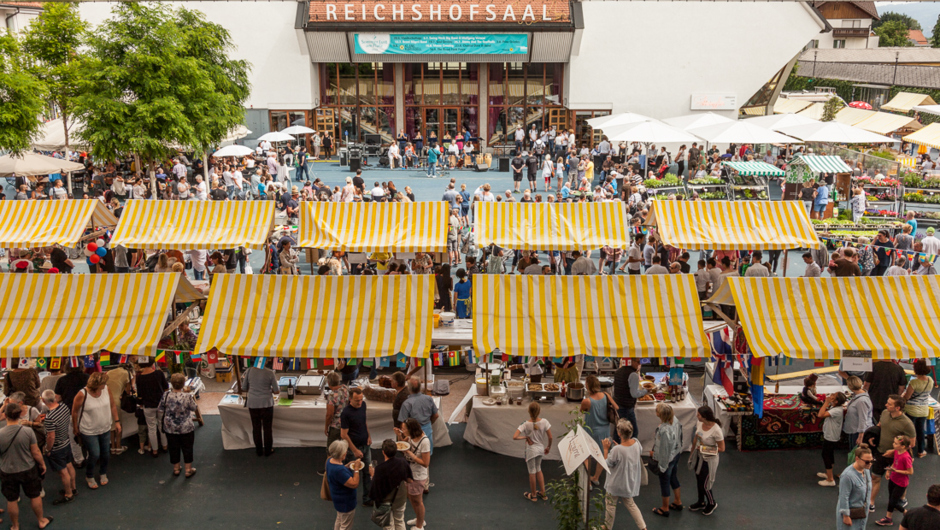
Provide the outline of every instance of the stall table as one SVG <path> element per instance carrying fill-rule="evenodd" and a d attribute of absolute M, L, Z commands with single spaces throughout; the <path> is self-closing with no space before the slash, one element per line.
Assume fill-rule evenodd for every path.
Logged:
<path fill-rule="evenodd" d="M 472 403 L 463 440 L 478 447 L 507 456 L 522 457 L 524 450 L 524 442 L 514 441 L 512 437 L 517 428 L 528 419 L 527 407 L 531 400 L 526 397 L 521 405 L 484 405 L 484 396 L 477 396 L 475 386 L 471 386 L 468 396 L 465 400 Z M 580 402 L 570 402 L 560 397 L 555 399 L 553 404 L 542 403 L 540 416 L 548 421 L 552 426 L 552 433 L 556 441 L 567 432 L 564 423 L 571 421 L 573 417 L 570 412 L 580 407 Z M 655 404 L 641 404 L 636 405 L 636 414 L 639 433 L 639 440 L 645 453 L 653 448 L 654 432 L 660 421 L 655 414 Z M 670 404 L 683 427 L 683 451 L 690 450 L 695 426 L 697 405 L 687 396 L 682 402 Z M 553 443 L 550 453 L 544 458 L 550 460 L 561 460 L 557 442 Z"/>
<path fill-rule="evenodd" d="M 325 422 L 326 402 L 322 396 L 295 396 L 292 406 L 275 405 L 274 410 L 273 433 L 275 447 L 325 447 L 327 438 L 323 430 Z M 218 407 L 222 422 L 222 437 L 224 450 L 232 450 L 254 448 L 249 410 L 240 403 L 236 404 L 222 402 Z M 393 428 L 391 403 L 367 401 L 367 421 L 374 448 L 380 448 L 383 440 L 396 438 Z M 452 444 L 446 424 L 441 416 L 433 425 L 434 447 L 444 447 Z M 441 402 L 439 397 L 434 397 L 435 402 L 440 410 Z"/>

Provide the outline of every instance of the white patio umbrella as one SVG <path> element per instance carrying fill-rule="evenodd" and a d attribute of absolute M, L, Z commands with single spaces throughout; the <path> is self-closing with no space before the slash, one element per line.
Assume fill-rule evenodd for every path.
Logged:
<path fill-rule="evenodd" d="M 285 134 L 294 135 L 311 134 L 317 132 L 310 128 L 300 125 L 295 125 L 286 128 L 280 131 L 280 132 Z"/>
<path fill-rule="evenodd" d="M 723 123 L 733 122 L 733 119 L 710 112 L 697 113 L 665 119 L 661 121 L 673 126 L 687 131 L 694 128 L 708 126 Z"/>
<path fill-rule="evenodd" d="M 248 129 L 243 125 L 238 125 L 236 128 L 229 132 L 229 133 L 220 143 L 223 145 L 230 143 L 245 137 L 253 132 Z"/>
<path fill-rule="evenodd" d="M 673 143 L 694 142 L 700 140 L 695 136 L 680 129 L 656 120 L 652 120 L 613 127 L 608 127 L 604 131 L 610 142 L 638 142 L 646 145 L 647 155 L 644 165 L 644 179 L 646 174 L 650 145 L 656 143 Z"/>
<path fill-rule="evenodd" d="M 750 118 L 745 121 L 771 130 L 778 131 L 784 128 L 789 127 L 818 123 L 818 120 L 798 114 L 780 114 Z"/>
<path fill-rule="evenodd" d="M 255 151 L 247 146 L 237 145 L 229 145 L 218 150 L 211 155 L 215 157 L 239 157 L 251 155 Z"/>
<path fill-rule="evenodd" d="M 273 142 L 290 141 L 296 138 L 292 135 L 281 132 L 273 131 L 275 132 L 270 132 L 263 135 L 258 138 L 259 141 L 268 141 Z"/>
<path fill-rule="evenodd" d="M 692 129 L 688 132 L 696 135 L 712 144 L 720 143 L 753 144 L 779 144 L 800 143 L 800 141 L 760 126 L 753 124 L 748 121 L 736 121 Z"/>
<path fill-rule="evenodd" d="M 34 153 L 24 153 L 18 156 L 10 154 L 0 157 L 0 177 L 24 176 L 29 177 L 41 176 L 60 172 L 64 173 L 84 170 L 86 168 L 81 164 Z"/>
<path fill-rule="evenodd" d="M 867 144 L 894 143 L 898 140 L 835 121 L 829 121 L 783 128 L 779 131 L 807 142 L 843 143 L 848 144 Z"/>
<path fill-rule="evenodd" d="M 656 121 L 649 117 L 633 113 L 627 112 L 588 119 L 587 122 L 592 128 L 599 129 L 604 129 L 605 135 L 607 132 L 606 128 L 634 124 L 646 121 Z"/>

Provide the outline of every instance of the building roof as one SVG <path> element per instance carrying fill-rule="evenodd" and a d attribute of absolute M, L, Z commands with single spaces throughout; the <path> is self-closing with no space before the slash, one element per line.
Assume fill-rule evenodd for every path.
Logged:
<path fill-rule="evenodd" d="M 903 65 L 896 67 L 892 64 L 868 64 L 823 62 L 815 63 L 811 61 L 801 61 L 800 75 L 822 79 L 830 79 L 873 84 L 906 86 L 922 88 L 940 89 L 940 69 L 935 66 L 915 66 Z"/>
<path fill-rule="evenodd" d="M 923 31 L 911 29 L 908 33 L 908 39 L 914 42 L 918 46 L 928 46 L 931 44 L 929 42 L 922 32 Z"/>
<path fill-rule="evenodd" d="M 898 64 L 940 64 L 940 48 L 898 47 L 883 47 L 879 48 L 857 49 L 809 49 L 802 54 L 799 61 L 803 63 L 817 61 L 821 63 L 856 63 L 889 64 L 893 66 L 897 60 Z"/>
<path fill-rule="evenodd" d="M 876 20 L 880 20 L 876 5 L 874 1 L 861 1 L 839 2 L 817 1 L 813 4 L 817 8 L 819 8 L 826 4 L 843 3 L 851 4 L 870 15 Z"/>
<path fill-rule="evenodd" d="M 32 8 L 43 9 L 43 2 L 20 2 L 13 0 L 6 0 L 4 1 L 0 1 L 0 7 Z"/>

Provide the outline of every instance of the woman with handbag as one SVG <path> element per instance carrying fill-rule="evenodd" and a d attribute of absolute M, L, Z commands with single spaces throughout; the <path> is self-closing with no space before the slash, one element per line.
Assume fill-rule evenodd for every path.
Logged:
<path fill-rule="evenodd" d="M 662 501 L 662 506 L 653 509 L 653 513 L 668 518 L 670 510 L 681 511 L 683 507 L 681 499 L 680 486 L 677 476 L 677 469 L 682 450 L 683 441 L 681 424 L 675 416 L 672 407 L 665 403 L 661 403 L 656 406 L 656 414 L 662 423 L 656 429 L 653 448 L 650 452 L 651 459 L 650 470 L 659 477 Z M 675 497 L 675 503 L 669 504 L 671 490 Z"/>
<path fill-rule="evenodd" d="M 607 393 L 601 391 L 599 379 L 594 375 L 588 375 L 585 384 L 588 395 L 581 403 L 580 410 L 585 412 L 585 424 L 598 446 L 602 446 L 604 440 L 610 436 L 611 423 L 616 421 L 618 408 L 616 404 Z M 595 461 L 595 469 L 590 482 L 595 486 L 600 486 L 599 479 L 603 468 Z"/>
<path fill-rule="evenodd" d="M 158 414 L 163 417 L 161 426 L 167 438 L 170 462 L 173 467 L 173 475 L 178 477 L 181 473 L 180 464 L 180 452 L 182 452 L 185 469 L 185 478 L 191 478 L 196 472 L 196 468 L 192 467 L 195 429 L 192 417 L 194 413 L 201 419 L 200 413 L 192 393 L 183 392 L 187 376 L 181 373 L 174 373 L 170 379 L 171 389 L 165 392 L 158 409 Z"/>
<path fill-rule="evenodd" d="M 634 500 L 640 494 L 640 487 L 644 482 L 644 465 L 641 458 L 642 447 L 638 440 L 633 437 L 633 428 L 631 423 L 624 419 L 619 419 L 616 424 L 617 432 L 622 442 L 614 446 L 608 437 L 603 440 L 603 449 L 606 462 L 610 470 L 605 486 L 606 492 L 605 501 L 606 509 L 605 528 L 613 530 L 615 518 L 617 503 L 623 501 L 639 529 L 646 530 L 646 525 L 641 513 Z"/>
<path fill-rule="evenodd" d="M 872 487 L 871 468 L 874 458 L 869 447 L 857 447 L 855 451 L 855 460 L 840 474 L 839 498 L 837 506 L 837 530 L 862 530 L 866 528 L 869 511 L 868 506 Z"/>
<path fill-rule="evenodd" d="M 702 510 L 703 515 L 711 515 L 717 507 L 712 491 L 719 461 L 719 453 L 725 450 L 724 436 L 720 421 L 716 418 L 712 409 L 707 406 L 702 406 L 697 411 L 698 422 L 695 431 L 692 450 L 689 461 L 689 468 L 695 472 L 698 492 L 698 501 L 688 507 L 692 511 Z"/>
<path fill-rule="evenodd" d="M 72 408 L 72 417 L 74 432 L 79 433 L 88 452 L 85 471 L 87 484 L 90 489 L 98 489 L 99 485 L 94 478 L 95 464 L 100 462 L 100 484 L 103 486 L 108 484 L 107 470 L 110 456 L 110 442 L 112 421 L 116 424 L 116 430 L 119 436 L 122 430 L 116 402 L 112 397 L 106 386 L 108 376 L 107 372 L 96 372 L 90 376 L 86 387 L 76 395 Z"/>

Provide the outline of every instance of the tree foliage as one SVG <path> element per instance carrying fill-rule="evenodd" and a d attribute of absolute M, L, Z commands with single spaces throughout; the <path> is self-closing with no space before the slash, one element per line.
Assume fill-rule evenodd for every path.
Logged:
<path fill-rule="evenodd" d="M 932 32 L 932 36 L 930 40 L 932 47 L 936 48 L 940 48 L 940 15 L 938 15 L 937 21 L 934 26 Z"/>
<path fill-rule="evenodd" d="M 872 25 L 873 30 L 878 28 L 887 23 L 892 22 L 902 22 L 907 29 L 922 30 L 920 23 L 915 19 L 905 14 L 890 12 L 886 12 L 881 15 L 880 20 L 875 20 Z"/>
<path fill-rule="evenodd" d="M 844 102 L 839 97 L 832 97 L 825 103 L 822 116 L 820 121 L 825 122 L 833 121 L 840 110 L 842 110 L 845 106 Z"/>
<path fill-rule="evenodd" d="M 46 87 L 42 80 L 29 70 L 26 57 L 23 51 L 21 42 L 13 35 L 6 33 L 0 36 L 0 149 L 8 150 L 17 153 L 27 150 L 33 139 L 38 135 L 41 123 L 40 118 L 45 109 Z"/>
<path fill-rule="evenodd" d="M 228 32 L 219 25 L 209 22 L 199 13 L 184 9 L 174 10 L 161 3 L 121 2 L 112 9 L 112 18 L 104 22 L 89 39 L 89 53 L 75 110 L 85 123 L 81 136 L 90 144 L 94 155 L 109 160 L 134 153 L 146 160 L 160 159 L 169 154 L 173 146 L 206 148 L 220 141 L 228 131 L 241 123 L 249 90 L 247 79 L 248 64 L 243 61 L 231 61 L 225 54 L 233 47 Z"/>
<path fill-rule="evenodd" d="M 890 21 L 875 29 L 875 33 L 879 36 L 879 47 L 900 47 L 913 46 L 913 44 L 908 38 L 908 29 L 903 22 L 899 21 Z"/>
<path fill-rule="evenodd" d="M 32 21 L 25 34 L 23 43 L 25 52 L 33 59 L 32 72 L 48 86 L 48 102 L 57 108 L 62 117 L 67 147 L 69 142 L 69 129 L 72 125 L 72 108 L 77 95 L 78 79 L 82 72 L 80 51 L 87 33 L 87 23 L 80 18 L 77 3 L 62 3 L 50 2 L 45 4 L 42 13 Z"/>

